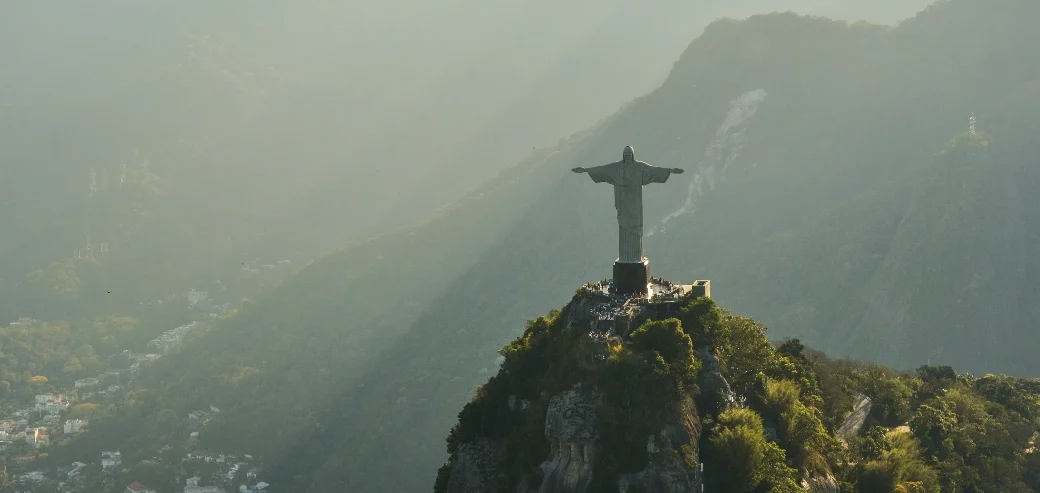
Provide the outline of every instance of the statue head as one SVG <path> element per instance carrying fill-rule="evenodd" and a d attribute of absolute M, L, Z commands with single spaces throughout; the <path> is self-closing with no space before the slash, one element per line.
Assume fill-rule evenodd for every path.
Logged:
<path fill-rule="evenodd" d="M 623 162 L 631 163 L 635 161 L 634 154 L 634 150 L 632 146 L 626 146 L 623 152 Z"/>

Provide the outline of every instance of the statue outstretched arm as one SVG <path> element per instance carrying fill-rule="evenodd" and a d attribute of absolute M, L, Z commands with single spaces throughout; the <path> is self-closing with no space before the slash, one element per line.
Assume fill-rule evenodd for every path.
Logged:
<path fill-rule="evenodd" d="M 672 174 L 681 174 L 685 171 L 680 168 L 667 168 L 645 165 L 644 167 L 642 183 L 645 185 L 651 183 L 663 183 L 667 181 L 668 177 Z"/>
<path fill-rule="evenodd" d="M 617 172 L 618 162 L 605 165 L 588 168 L 579 167 L 571 169 L 574 173 L 588 173 L 591 179 L 596 183 L 606 182 L 614 185 L 617 181 Z"/>

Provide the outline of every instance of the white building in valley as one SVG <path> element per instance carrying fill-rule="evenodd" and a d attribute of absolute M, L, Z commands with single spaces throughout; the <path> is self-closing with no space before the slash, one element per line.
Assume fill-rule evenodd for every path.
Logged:
<path fill-rule="evenodd" d="M 77 388 L 89 387 L 98 385 L 100 382 L 99 378 L 95 378 L 91 377 L 92 378 L 85 378 L 79 379 L 74 382 L 74 386 Z"/>
<path fill-rule="evenodd" d="M 66 420 L 64 424 L 63 430 L 65 434 L 70 434 L 79 432 L 83 427 L 87 425 L 87 421 L 79 419 L 73 419 L 71 420 Z"/>
<path fill-rule="evenodd" d="M 38 411 L 46 412 L 52 414 L 60 413 L 68 408 L 69 404 L 63 395 L 59 394 L 42 394 L 35 396 L 35 403 L 34 408 Z"/>

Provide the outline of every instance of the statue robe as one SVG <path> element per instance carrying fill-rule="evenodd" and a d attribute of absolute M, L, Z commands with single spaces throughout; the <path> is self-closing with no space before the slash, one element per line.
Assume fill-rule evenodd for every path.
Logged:
<path fill-rule="evenodd" d="M 643 234 L 643 219 L 642 186 L 652 183 L 665 183 L 672 172 L 669 168 L 655 167 L 639 161 L 628 162 L 621 161 L 586 169 L 589 176 L 596 183 L 606 182 L 614 186 L 615 204 L 619 226 L 619 262 L 641 262 L 643 258 L 642 238 Z"/>

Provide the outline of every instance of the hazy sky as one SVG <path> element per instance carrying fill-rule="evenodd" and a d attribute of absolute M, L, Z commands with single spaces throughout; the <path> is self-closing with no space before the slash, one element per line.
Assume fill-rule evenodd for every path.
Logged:
<path fill-rule="evenodd" d="M 613 113 L 623 103 L 657 88 L 684 49 L 710 21 L 722 16 L 740 17 L 782 9 L 892 20 L 913 14 L 925 3 L 804 0 L 765 1 L 505 0 L 486 2 L 476 0 L 332 2 L 309 0 L 287 3 L 112 0 L 103 4 L 71 3 L 61 6 L 25 0 L 0 3 L 0 124 L 12 129 L 0 151 L 0 167 L 11 179 L 0 185 L 0 195 L 30 208 L 43 185 L 71 196 L 85 187 L 87 170 L 113 168 L 126 159 L 149 160 L 154 171 L 169 181 L 163 203 L 169 213 L 191 218 L 201 238 L 209 231 L 231 231 L 230 245 L 253 244 L 258 237 L 294 237 L 294 241 L 269 246 L 308 256 L 418 220 L 537 148 L 547 146 Z M 63 206 L 74 212 L 81 206 L 70 199 L 49 204 L 55 214 L 32 229 L 65 228 Z"/>

